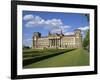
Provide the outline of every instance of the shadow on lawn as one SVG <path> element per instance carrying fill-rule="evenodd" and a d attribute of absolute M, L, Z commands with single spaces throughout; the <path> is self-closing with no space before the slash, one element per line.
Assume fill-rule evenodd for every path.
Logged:
<path fill-rule="evenodd" d="M 53 57 L 64 53 L 67 52 L 74 50 L 76 49 L 71 49 L 69 50 L 56 53 L 43 56 L 36 57 L 24 60 L 23 61 L 23 67 L 30 64 L 37 62 L 42 60 L 47 59 L 51 57 Z"/>

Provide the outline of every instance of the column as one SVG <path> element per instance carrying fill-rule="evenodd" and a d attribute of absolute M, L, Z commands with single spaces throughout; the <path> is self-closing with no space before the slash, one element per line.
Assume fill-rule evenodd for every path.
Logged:
<path fill-rule="evenodd" d="M 53 39 L 53 46 L 55 46 L 55 39 Z"/>
<path fill-rule="evenodd" d="M 57 48 L 59 45 L 58 39 L 57 38 Z"/>
<path fill-rule="evenodd" d="M 61 38 L 60 40 L 60 48 L 61 46 Z"/>
<path fill-rule="evenodd" d="M 55 40 L 53 38 L 53 46 L 55 46 Z"/>
<path fill-rule="evenodd" d="M 50 46 L 50 38 L 49 40 L 49 48 Z"/>
<path fill-rule="evenodd" d="M 51 40 L 51 47 L 52 45 L 52 38 Z"/>
<path fill-rule="evenodd" d="M 57 46 L 57 38 L 56 40 L 56 48 Z"/>
<path fill-rule="evenodd" d="M 53 45 L 53 38 L 52 40 L 52 47 Z"/>
<path fill-rule="evenodd" d="M 52 47 L 53 45 L 53 38 L 52 40 Z"/>
<path fill-rule="evenodd" d="M 61 48 L 62 46 L 62 39 L 60 39 L 61 41 Z"/>
<path fill-rule="evenodd" d="M 50 48 L 51 46 L 51 38 L 50 40 Z"/>
<path fill-rule="evenodd" d="M 60 39 L 58 39 L 59 43 L 59 47 L 60 45 Z"/>
<path fill-rule="evenodd" d="M 58 39 L 56 39 L 57 43 L 57 48 L 58 46 Z"/>
<path fill-rule="evenodd" d="M 50 48 L 51 46 L 51 38 L 50 40 Z"/>
<path fill-rule="evenodd" d="M 56 45 L 56 37 L 55 39 L 55 47 Z"/>
<path fill-rule="evenodd" d="M 55 45 L 55 38 L 54 40 L 54 47 Z"/>
<path fill-rule="evenodd" d="M 55 39 L 55 47 L 56 45 L 56 37 Z"/>

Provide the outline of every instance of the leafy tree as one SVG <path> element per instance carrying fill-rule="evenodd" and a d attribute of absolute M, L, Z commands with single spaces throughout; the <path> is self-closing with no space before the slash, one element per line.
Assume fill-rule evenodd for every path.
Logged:
<path fill-rule="evenodd" d="M 89 28 L 86 32 L 85 38 L 84 38 L 83 42 L 83 46 L 86 47 L 88 46 L 89 47 L 90 40 L 89 36 L 90 38 L 89 34 L 90 30 L 89 32 Z"/>

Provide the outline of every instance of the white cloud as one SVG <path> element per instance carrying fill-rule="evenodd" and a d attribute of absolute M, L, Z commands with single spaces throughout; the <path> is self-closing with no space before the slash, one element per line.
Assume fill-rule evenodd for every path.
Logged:
<path fill-rule="evenodd" d="M 55 29 L 54 29 L 50 32 L 57 33 L 61 33 L 61 31 L 64 33 L 69 30 L 67 29 L 71 27 L 66 25 L 64 26 L 59 26 L 59 28 Z"/>
<path fill-rule="evenodd" d="M 61 29 L 64 34 L 67 30 L 68 32 L 68 29 L 72 26 L 65 25 L 60 27 L 62 28 Z"/>
<path fill-rule="evenodd" d="M 48 20 L 50 19 L 46 20 L 45 20 L 38 16 L 34 16 L 34 18 L 26 23 L 26 27 L 33 27 L 31 26 L 35 27 L 36 25 L 40 26 L 38 25 L 42 26 L 40 25 L 45 25 L 45 27 L 50 27 L 57 28 L 62 25 L 62 21 L 59 19 L 52 19 Z"/>
<path fill-rule="evenodd" d="M 62 25 L 63 24 L 61 20 L 59 19 L 54 19 L 56 18 L 49 20 L 45 21 L 45 24 L 53 26 L 58 26 L 58 27 Z"/>
<path fill-rule="evenodd" d="M 32 39 L 24 39 L 24 42 L 28 42 L 33 40 Z"/>
<path fill-rule="evenodd" d="M 54 29 L 50 32 L 53 33 L 60 33 L 61 31 L 61 29 Z"/>
<path fill-rule="evenodd" d="M 85 31 L 90 28 L 87 26 L 83 27 L 79 27 L 78 29 L 83 30 L 81 31 Z"/>
<path fill-rule="evenodd" d="M 82 32 L 82 35 L 84 35 L 84 31 L 85 31 L 90 28 L 87 26 L 84 27 L 79 27 L 78 29 L 82 30 L 81 34 Z M 69 32 L 65 31 L 65 33 L 64 31 L 65 35 L 73 35 L 75 33 L 73 32 Z M 69 26 L 68 25 L 68 27 L 69 27 Z M 66 28 L 67 28 L 67 27 L 66 26 Z"/>
<path fill-rule="evenodd" d="M 81 31 L 81 33 L 83 37 L 84 38 L 86 34 L 86 30 L 90 29 L 89 28 L 88 26 L 83 26 L 85 27 L 79 27 L 78 29 L 82 30 Z"/>
<path fill-rule="evenodd" d="M 75 33 L 73 32 L 66 32 L 65 35 L 73 35 Z"/>
<path fill-rule="evenodd" d="M 30 38 L 26 38 L 28 39 L 23 39 L 23 45 L 28 46 L 30 46 L 31 48 L 32 44 L 32 39 Z"/>
<path fill-rule="evenodd" d="M 60 27 L 63 29 L 67 29 L 71 27 L 70 26 L 66 25 Z"/>
<path fill-rule="evenodd" d="M 26 15 L 22 18 L 25 20 L 27 20 L 27 21 L 25 25 L 27 27 L 41 27 L 42 25 L 42 28 L 49 30 L 53 31 L 51 32 L 56 32 L 54 31 L 58 32 L 62 30 L 62 32 L 64 32 L 69 28 L 71 27 L 67 25 L 64 25 L 64 24 L 61 19 L 52 18 L 52 19 L 45 20 L 39 16 L 34 16 L 30 14 L 31 15 Z"/>
<path fill-rule="evenodd" d="M 35 17 L 31 14 L 27 14 L 29 15 L 25 15 L 23 18 L 23 20 L 27 21 L 30 20 L 31 20 Z"/>
<path fill-rule="evenodd" d="M 43 20 L 42 18 L 38 16 L 33 16 L 35 17 L 28 21 L 27 22 L 25 26 L 28 27 L 34 27 L 45 24 L 44 18 Z"/>

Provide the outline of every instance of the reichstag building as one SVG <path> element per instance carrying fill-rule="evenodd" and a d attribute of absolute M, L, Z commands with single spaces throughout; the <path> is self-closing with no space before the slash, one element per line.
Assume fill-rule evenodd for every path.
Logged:
<path fill-rule="evenodd" d="M 52 33 L 48 32 L 48 36 L 41 36 L 41 33 L 37 32 L 34 32 L 33 39 L 33 44 L 32 48 L 37 49 L 52 48 L 64 49 L 71 48 L 78 48 L 82 47 L 82 37 L 81 30 L 80 29 L 76 29 L 75 31 L 74 29 L 74 34 L 72 35 L 64 35 L 62 32 L 62 30 L 60 34 L 56 33 Z"/>

